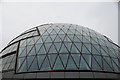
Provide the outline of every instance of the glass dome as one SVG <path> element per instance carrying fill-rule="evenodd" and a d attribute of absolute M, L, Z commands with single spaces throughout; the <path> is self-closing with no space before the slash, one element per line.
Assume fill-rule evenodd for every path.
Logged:
<path fill-rule="evenodd" d="M 14 39 L 8 44 L 6 48 L 3 49 L 1 53 L 2 53 L 3 63 L 2 62 L 3 67 L 2 70 L 4 70 L 15 69 L 16 73 L 24 72 L 41 71 L 48 71 L 67 70 L 79 70 L 102 71 L 119 73 L 120 71 L 120 47 L 114 43 L 113 44 L 112 40 L 101 34 L 95 31 L 85 27 L 83 27 L 79 25 L 71 24 L 56 23 L 54 24 L 46 24 L 35 27 L 26 31 Z"/>

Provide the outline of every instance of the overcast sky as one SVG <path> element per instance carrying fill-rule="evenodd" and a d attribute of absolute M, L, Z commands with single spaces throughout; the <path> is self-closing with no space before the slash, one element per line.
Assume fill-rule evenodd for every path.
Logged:
<path fill-rule="evenodd" d="M 118 43 L 118 3 L 116 2 L 70 2 L 72 3 L 66 2 L 57 2 L 59 3 L 51 2 L 47 3 L 39 2 L 34 2 L 28 3 L 30 2 L 20 3 L 11 2 L 7 3 L 2 3 L 2 28 L 0 32 L 2 33 L 2 45 L 1 49 L 2 49 L 14 38 L 18 36 L 18 35 L 26 30 L 39 25 L 46 23 L 69 23 L 81 25 L 92 29 L 98 32 L 107 36 L 111 39 L 116 43 Z"/>

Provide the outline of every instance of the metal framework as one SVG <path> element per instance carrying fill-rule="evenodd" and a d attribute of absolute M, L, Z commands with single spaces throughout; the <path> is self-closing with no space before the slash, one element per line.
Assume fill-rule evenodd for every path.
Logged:
<path fill-rule="evenodd" d="M 114 73 L 119 74 L 120 70 L 120 47 L 114 43 L 108 38 L 107 37 L 88 28 L 77 25 L 71 24 L 44 24 L 46 25 L 41 25 L 39 26 L 26 31 L 14 39 L 9 43 L 7 47 L 6 47 L 1 51 L 3 62 L 0 66 L 3 66 L 2 72 L 10 71 L 14 70 L 17 74 L 21 73 L 38 72 L 51 72 L 58 71 L 56 72 L 63 71 L 92 71 L 103 72 Z"/>

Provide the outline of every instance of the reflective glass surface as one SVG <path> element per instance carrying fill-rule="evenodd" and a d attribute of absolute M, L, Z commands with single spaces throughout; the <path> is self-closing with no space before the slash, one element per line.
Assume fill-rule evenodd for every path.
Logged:
<path fill-rule="evenodd" d="M 59 24 L 49 24 L 43 25 L 36 27 L 38 29 L 34 29 L 28 30 L 22 34 L 23 37 L 18 40 L 14 41 L 15 42 L 19 41 L 19 46 L 15 46 L 19 48 L 17 49 L 12 49 L 18 52 L 17 61 L 17 66 L 16 71 L 18 72 L 35 71 L 39 71 L 58 70 L 94 70 L 103 71 L 116 72 L 120 72 L 120 47 L 119 47 L 115 44 L 110 39 L 103 35 L 95 31 L 88 28 L 73 24 L 61 24 L 57 23 Z M 7 57 L 5 57 L 5 59 L 3 63 L 6 66 L 2 69 L 7 69 L 9 65 L 9 61 L 7 64 L 6 61 L 9 56 Z M 2 53 L 5 54 L 6 54 L 12 51 L 8 46 L 8 50 L 7 47 Z M 13 45 L 10 46 L 14 47 Z M 5 52 L 6 50 L 7 49 L 7 52 Z M 10 59 L 13 57 L 9 58 Z"/>

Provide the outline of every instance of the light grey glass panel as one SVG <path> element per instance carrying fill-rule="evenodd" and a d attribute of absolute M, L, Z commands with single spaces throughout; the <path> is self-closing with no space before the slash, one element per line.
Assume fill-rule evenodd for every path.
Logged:
<path fill-rule="evenodd" d="M 48 59 L 49 57 L 51 67 L 53 68 L 53 66 L 56 60 L 57 56 L 57 54 L 50 54 L 49 56 L 48 54 Z"/>
<path fill-rule="evenodd" d="M 69 54 L 59 54 L 60 57 L 62 61 L 64 66 L 68 65 L 67 64 L 67 62 Z"/>
<path fill-rule="evenodd" d="M 74 69 L 77 70 L 78 69 L 77 66 L 74 61 L 72 57 L 70 56 L 69 56 L 67 64 L 66 69 L 71 70 L 71 69 L 74 70 Z"/>
<path fill-rule="evenodd" d="M 60 51 L 60 53 L 69 53 L 67 49 L 63 43 L 62 43 Z"/>
<path fill-rule="evenodd" d="M 34 46 L 28 54 L 29 55 L 36 55 L 35 48 Z"/>
<path fill-rule="evenodd" d="M 38 65 L 40 69 L 41 65 L 42 64 L 44 59 L 46 55 L 37 55 Z"/>
<path fill-rule="evenodd" d="M 74 53 L 81 53 L 79 51 L 74 44 L 72 44 L 71 51 L 69 52 Z"/>
<path fill-rule="evenodd" d="M 29 68 L 35 57 L 36 56 L 27 56 L 27 64 L 28 68 Z"/>
<path fill-rule="evenodd" d="M 102 70 L 102 69 L 99 64 L 99 61 L 98 63 L 94 57 L 92 57 L 92 63 L 91 61 L 92 65 L 92 69 L 95 70 Z"/>
<path fill-rule="evenodd" d="M 35 49 L 37 54 L 43 44 L 35 44 Z"/>
<path fill-rule="evenodd" d="M 37 53 L 38 54 L 46 54 L 46 51 L 44 46 L 43 44 Z"/>
<path fill-rule="evenodd" d="M 53 43 L 50 48 L 48 53 L 57 53 L 57 51 Z"/>
<path fill-rule="evenodd" d="M 51 69 L 48 58 L 46 57 L 43 62 L 41 67 L 40 70 L 50 70 Z"/>
<path fill-rule="evenodd" d="M 59 56 L 57 58 L 54 66 L 53 69 L 60 70 L 60 69 L 64 69 L 64 68 L 60 59 Z"/>
<path fill-rule="evenodd" d="M 26 72 L 27 70 L 26 60 L 22 63 L 21 67 L 17 67 L 19 68 L 18 71 L 19 72 Z"/>
<path fill-rule="evenodd" d="M 60 43 L 54 43 L 55 47 L 56 47 L 57 51 L 59 51 L 62 43 L 58 42 Z"/>
<path fill-rule="evenodd" d="M 25 57 L 21 58 L 18 58 L 17 65 L 17 71 L 23 63 L 25 59 Z"/>
<path fill-rule="evenodd" d="M 19 54 L 18 52 L 20 58 L 21 57 L 26 56 L 26 48 L 25 46 L 22 52 L 21 51 L 22 48 L 19 48 Z"/>
<path fill-rule="evenodd" d="M 27 45 L 32 45 L 36 43 L 34 41 L 33 38 L 28 38 L 27 41 Z"/>
<path fill-rule="evenodd" d="M 80 64 L 80 70 L 89 70 L 90 69 L 88 65 L 84 59 L 85 58 L 81 57 Z"/>
<path fill-rule="evenodd" d="M 35 57 L 29 69 L 27 70 L 29 71 L 33 71 L 38 70 L 38 66 L 36 57 Z"/>
<path fill-rule="evenodd" d="M 98 62 L 98 63 L 101 67 L 102 68 L 103 68 L 102 59 L 103 61 L 102 56 L 93 55 L 94 59 L 95 57 L 96 62 Z"/>
<path fill-rule="evenodd" d="M 44 44 L 47 52 L 48 52 L 52 44 L 53 43 L 46 43 Z M 43 46 L 42 45 L 42 47 L 43 47 Z"/>
<path fill-rule="evenodd" d="M 80 63 L 79 65 L 81 56 L 80 54 L 71 54 L 71 55 L 73 58 L 78 69 L 79 67 Z"/>

